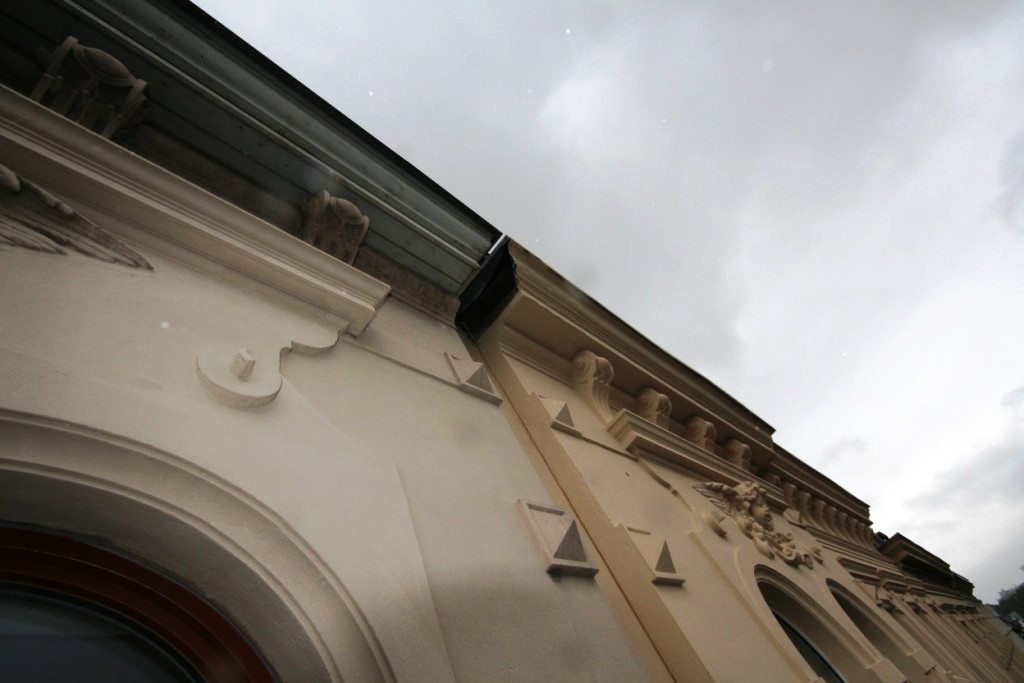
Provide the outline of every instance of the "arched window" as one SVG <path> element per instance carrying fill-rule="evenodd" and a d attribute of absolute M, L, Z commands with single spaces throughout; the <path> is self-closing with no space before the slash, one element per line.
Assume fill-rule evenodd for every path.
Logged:
<path fill-rule="evenodd" d="M 826 683 L 844 683 L 843 679 L 821 652 L 798 630 L 777 613 L 773 612 L 777 620 L 797 650 L 815 673 Z"/>
<path fill-rule="evenodd" d="M 838 626 L 827 626 L 828 616 L 819 609 L 819 614 L 810 606 L 810 600 L 801 600 L 795 588 L 788 590 L 783 588 L 782 579 L 774 580 L 766 575 L 758 580 L 758 587 L 772 613 L 797 652 L 814 672 L 828 683 L 843 683 L 850 674 L 845 672 L 855 672 L 863 668 L 837 634 Z"/>
<path fill-rule="evenodd" d="M 905 675 L 920 668 L 913 663 L 908 654 L 906 646 L 896 641 L 867 609 L 861 605 L 859 600 L 848 594 L 838 586 L 830 581 L 828 584 L 833 596 L 841 608 L 869 641 Z"/>
<path fill-rule="evenodd" d="M 44 683 L 68 680 L 171 683 L 270 683 L 275 680 L 255 650 L 224 616 L 183 586 L 135 562 L 83 542 L 33 530 L 0 528 L 0 655 L 4 681 Z"/>

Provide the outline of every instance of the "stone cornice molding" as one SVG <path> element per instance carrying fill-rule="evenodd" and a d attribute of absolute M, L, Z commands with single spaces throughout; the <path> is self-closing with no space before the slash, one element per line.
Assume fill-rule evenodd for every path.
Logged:
<path fill-rule="evenodd" d="M 625 371 L 628 363 L 631 379 L 644 383 L 632 390 L 622 389 L 631 395 L 647 386 L 656 387 L 669 398 L 673 406 L 687 414 L 707 411 L 713 414 L 717 423 L 744 440 L 770 449 L 773 428 L 733 398 L 698 373 L 672 357 L 565 280 L 516 243 L 510 241 L 509 248 L 515 264 L 516 280 L 521 293 L 580 331 L 594 343 L 579 345 L 609 359 L 620 373 Z M 553 346 L 516 324 L 516 320 L 508 320 L 512 326 L 549 348 Z"/>
<path fill-rule="evenodd" d="M 756 474 L 778 491 L 786 481 L 795 487 L 786 502 L 793 511 L 786 518 L 799 524 L 819 525 L 853 546 L 870 545 L 870 522 L 867 505 L 771 441 L 772 428 L 713 384 L 673 358 L 566 281 L 515 242 L 509 242 L 509 254 L 515 270 L 515 293 L 494 324 L 503 350 L 528 365 L 581 390 L 585 382 L 573 380 L 572 362 L 585 352 L 606 361 L 615 371 L 595 394 L 593 382 L 583 394 L 599 418 L 610 429 L 619 407 L 631 410 L 635 417 L 644 410 L 678 442 L 686 439 L 703 444 L 710 462 L 729 461 L 748 478 Z M 820 501 L 822 515 L 833 515 L 834 521 L 812 515 L 812 502 Z"/>
<path fill-rule="evenodd" d="M 815 498 L 828 501 L 839 510 L 845 512 L 858 521 L 870 525 L 869 509 L 867 504 L 854 496 L 817 470 L 803 462 L 777 444 L 774 448 L 776 454 L 768 469 L 772 473 L 797 484 L 800 490 L 808 492 Z"/>
<path fill-rule="evenodd" d="M 607 427 L 608 432 L 627 451 L 636 456 L 643 455 L 656 458 L 703 478 L 733 486 L 750 479 L 749 472 L 680 436 L 628 410 L 620 410 Z M 758 482 L 766 490 L 766 498 L 774 509 L 785 510 L 786 504 L 781 488 L 767 482 Z"/>
<path fill-rule="evenodd" d="M 357 336 L 365 329 L 390 291 L 389 286 L 349 266 L 219 198 L 16 93 L 0 85 L 0 154 L 20 173 L 45 184 L 56 193 L 120 219 L 128 226 L 108 225 L 110 232 L 127 231 L 131 240 L 185 261 L 206 261 L 242 274 L 306 305 L 337 328 Z"/>

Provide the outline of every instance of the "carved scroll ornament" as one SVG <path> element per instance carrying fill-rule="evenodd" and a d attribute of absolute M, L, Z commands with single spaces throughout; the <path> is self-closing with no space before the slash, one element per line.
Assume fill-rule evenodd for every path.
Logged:
<path fill-rule="evenodd" d="M 713 423 L 699 416 L 694 415 L 687 419 L 684 424 L 684 438 L 698 446 L 707 450 L 713 451 L 716 437 L 716 430 Z"/>
<path fill-rule="evenodd" d="M 39 186 L 22 178 L 0 163 L 0 245 L 8 245 L 47 253 L 67 254 L 69 249 L 99 260 L 152 270 L 151 265 L 139 254 Z"/>
<path fill-rule="evenodd" d="M 643 388 L 636 396 L 635 412 L 641 417 L 663 428 L 668 428 L 672 409 L 672 405 L 668 397 L 652 388 Z"/>
<path fill-rule="evenodd" d="M 731 463 L 747 471 L 751 470 L 751 450 L 749 445 L 734 439 L 730 439 L 725 442 L 725 451 L 727 455 L 726 459 Z"/>
<path fill-rule="evenodd" d="M 695 489 L 705 496 L 726 515 L 732 517 L 742 532 L 751 539 L 759 552 L 772 560 L 777 554 L 785 562 L 795 567 L 804 566 L 813 569 L 815 560 L 819 561 L 820 553 L 799 548 L 790 535 L 775 530 L 774 523 L 767 501 L 765 490 L 753 482 L 745 481 L 732 486 L 723 483 L 711 482 L 695 485 Z M 725 534 L 712 527 L 720 536 Z"/>
<path fill-rule="evenodd" d="M 570 377 L 570 383 L 605 423 L 609 422 L 612 417 L 609 405 L 609 391 L 614 372 L 612 365 L 608 360 L 595 354 L 588 350 L 582 350 L 574 357 Z"/>

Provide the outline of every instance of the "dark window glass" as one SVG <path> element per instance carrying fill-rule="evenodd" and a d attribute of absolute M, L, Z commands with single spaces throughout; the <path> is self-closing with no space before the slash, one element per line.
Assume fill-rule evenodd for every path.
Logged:
<path fill-rule="evenodd" d="M 785 632 L 801 655 L 816 674 L 827 683 L 844 683 L 842 678 L 816 648 L 798 631 L 779 615 L 775 614 L 776 618 Z"/>
<path fill-rule="evenodd" d="M 201 679 L 187 663 L 166 645 L 144 630 L 99 608 L 52 593 L 31 591 L 9 586 L 0 586 L 0 661 L 3 671 L 0 678 L 7 683 L 107 682 L 134 683 L 201 683 Z"/>

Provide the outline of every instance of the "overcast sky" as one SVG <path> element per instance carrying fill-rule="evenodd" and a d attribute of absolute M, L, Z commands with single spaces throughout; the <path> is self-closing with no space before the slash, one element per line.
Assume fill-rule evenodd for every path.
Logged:
<path fill-rule="evenodd" d="M 446 0 L 440 3 L 200 0 L 202 7 L 513 238 L 680 359 L 714 381 L 777 428 L 776 441 L 870 504 L 876 531 L 906 534 L 975 582 L 977 597 L 994 602 L 998 590 L 1024 581 L 1024 312 L 1024 2 L 667 2 Z"/>

